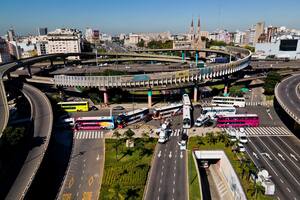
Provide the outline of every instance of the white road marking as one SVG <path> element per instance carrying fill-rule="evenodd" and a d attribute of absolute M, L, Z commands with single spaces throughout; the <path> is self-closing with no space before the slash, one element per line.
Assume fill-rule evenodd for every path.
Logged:
<path fill-rule="evenodd" d="M 182 150 L 180 153 L 180 157 L 182 160 L 183 157 Z"/>
<path fill-rule="evenodd" d="M 287 189 L 290 194 L 291 192 L 292 191 L 288 188 L 285 188 Z"/>
<path fill-rule="evenodd" d="M 259 159 L 256 153 L 254 151 L 253 154 L 256 158 L 257 159 Z"/>
<path fill-rule="evenodd" d="M 100 158 L 99 153 L 96 158 L 97 162 Z"/>
<path fill-rule="evenodd" d="M 278 175 L 274 169 L 273 168 L 265 157 L 261 157 L 266 161 L 267 165 L 269 165 L 269 166 L 276 176 L 278 176 Z M 261 154 L 258 149 L 249 138 L 249 142 L 252 143 L 253 147 L 257 150 L 257 152 Z"/>
<path fill-rule="evenodd" d="M 161 151 L 159 151 L 158 156 L 160 159 L 161 155 Z"/>
<path fill-rule="evenodd" d="M 162 183 L 162 179 L 160 179 L 160 185 Z"/>
<path fill-rule="evenodd" d="M 175 179 L 173 182 L 174 186 L 175 184 Z"/>
<path fill-rule="evenodd" d="M 283 156 L 281 155 L 283 154 L 277 153 L 280 158 L 284 161 L 285 160 Z"/>
<path fill-rule="evenodd" d="M 294 156 L 296 155 L 291 154 L 290 155 L 294 160 L 298 161 L 298 159 Z"/>
<path fill-rule="evenodd" d="M 169 158 L 172 158 L 172 151 L 170 151 L 169 156 Z"/>
<path fill-rule="evenodd" d="M 298 153 L 294 151 L 295 150 L 291 148 L 290 145 L 287 144 L 284 140 L 279 137 L 279 138 L 291 151 L 298 157 L 300 157 Z"/>
<path fill-rule="evenodd" d="M 277 158 L 266 144 L 258 137 L 258 138 L 261 142 L 269 151 L 275 158 L 275 159 L 279 160 L 278 161 L 282 166 L 288 173 L 291 177 L 292 178 L 293 178 L 298 185 L 300 185 L 299 181 L 295 178 L 295 175 L 294 177 L 288 169 L 287 169 L 285 165 L 281 163 L 281 161 Z"/>
<path fill-rule="evenodd" d="M 281 183 L 285 183 L 284 182 L 281 178 L 280 181 Z"/>

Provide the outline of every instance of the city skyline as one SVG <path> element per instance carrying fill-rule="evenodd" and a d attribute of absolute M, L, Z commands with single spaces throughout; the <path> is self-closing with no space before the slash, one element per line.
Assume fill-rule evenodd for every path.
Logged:
<path fill-rule="evenodd" d="M 0 18 L 3 19 L 0 25 L 0 35 L 4 35 L 9 28 L 14 28 L 19 35 L 36 34 L 38 27 L 48 27 L 50 31 L 60 27 L 73 28 L 77 28 L 83 30 L 87 27 L 98 28 L 102 32 L 106 32 L 112 34 L 135 32 L 158 32 L 169 31 L 173 33 L 180 33 L 187 32 L 192 18 L 196 19 L 200 15 L 202 30 L 213 31 L 217 29 L 227 29 L 231 31 L 240 30 L 245 30 L 258 21 L 264 21 L 267 25 L 282 26 L 286 26 L 290 28 L 300 28 L 300 23 L 296 19 L 300 17 L 296 10 L 300 6 L 300 2 L 293 0 L 288 0 L 289 10 L 282 10 L 278 0 L 272 1 L 271 10 L 269 2 L 260 2 L 256 0 L 246 3 L 240 3 L 235 0 L 228 2 L 222 2 L 190 1 L 189 4 L 183 4 L 178 1 L 162 1 L 140 2 L 135 0 L 128 3 L 117 0 L 113 2 L 104 2 L 100 3 L 94 0 L 90 0 L 84 4 L 78 2 L 68 1 L 60 2 L 56 0 L 52 1 L 43 1 L 43 3 L 36 3 L 32 1 L 23 2 L 18 0 L 3 2 L 0 11 Z M 29 8 L 33 10 L 32 12 L 27 12 Z M 255 14 L 251 12 L 255 9 Z M 60 4 L 59 8 L 56 3 Z M 247 7 L 247 11 L 243 10 Z M 284 14 L 285 18 L 281 18 Z"/>

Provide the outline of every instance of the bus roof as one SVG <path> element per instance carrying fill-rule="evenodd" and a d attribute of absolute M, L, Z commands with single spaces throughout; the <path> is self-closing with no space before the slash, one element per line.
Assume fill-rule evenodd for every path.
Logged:
<path fill-rule="evenodd" d="M 231 114 L 227 115 L 219 115 L 219 117 L 233 117 L 231 118 L 238 117 L 236 118 L 243 117 L 258 117 L 258 115 L 256 114 L 236 114 L 232 115 L 234 114 Z"/>
<path fill-rule="evenodd" d="M 138 109 L 125 113 L 126 117 L 127 116 L 135 114 L 146 111 L 147 110 L 149 110 L 149 108 L 140 108 L 142 109 Z"/>
<path fill-rule="evenodd" d="M 88 103 L 88 101 L 78 101 L 76 102 L 58 102 L 59 105 L 64 104 L 79 104 Z"/>
<path fill-rule="evenodd" d="M 81 120 L 104 120 L 113 119 L 113 116 L 101 116 L 97 117 L 80 117 L 76 118 L 76 121 Z"/>
<path fill-rule="evenodd" d="M 188 94 L 183 94 L 183 98 L 182 99 L 183 105 L 187 105 L 191 106 L 191 102 L 189 97 Z"/>
<path fill-rule="evenodd" d="M 218 96 L 214 96 L 213 99 L 217 99 L 215 98 L 222 99 L 246 99 L 243 97 L 230 97 Z"/>
<path fill-rule="evenodd" d="M 177 103 L 179 104 L 173 104 L 158 108 L 153 109 L 157 111 L 165 110 L 173 108 L 181 107 L 184 105 L 181 103 Z"/>
<path fill-rule="evenodd" d="M 206 107 L 202 107 L 202 110 L 209 110 L 207 111 L 214 110 L 232 110 L 232 109 L 236 110 L 236 108 L 232 106 L 233 107 L 224 107 L 212 106 L 208 106 Z"/>

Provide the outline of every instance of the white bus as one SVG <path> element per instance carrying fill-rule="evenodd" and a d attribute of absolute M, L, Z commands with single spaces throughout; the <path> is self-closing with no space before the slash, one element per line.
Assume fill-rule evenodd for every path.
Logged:
<path fill-rule="evenodd" d="M 207 116 L 209 116 L 211 118 L 215 118 L 217 114 L 218 115 L 221 115 L 236 114 L 236 108 L 234 107 L 202 107 L 202 109 L 201 114 Z"/>
<path fill-rule="evenodd" d="M 191 128 L 191 122 L 192 124 L 191 117 L 191 107 L 189 106 L 183 106 L 183 127 L 184 129 L 188 129 Z"/>
<path fill-rule="evenodd" d="M 125 113 L 123 113 L 118 116 L 116 121 L 119 128 L 123 128 L 128 125 L 141 121 L 147 117 L 149 116 L 149 109 L 147 108 L 143 108 L 139 109 Z"/>
<path fill-rule="evenodd" d="M 220 106 L 233 107 L 231 106 L 238 107 L 245 107 L 245 98 L 243 97 L 228 97 L 217 96 L 213 97 L 211 104 L 214 106 Z"/>
<path fill-rule="evenodd" d="M 162 119 L 164 118 L 173 116 L 177 114 L 180 114 L 182 111 L 183 104 L 179 103 L 181 104 L 173 104 L 159 108 L 156 108 L 154 109 L 152 118 L 155 119 Z"/>
<path fill-rule="evenodd" d="M 188 94 L 184 94 L 182 100 L 184 106 L 190 106 L 191 108 L 192 105 L 189 97 Z"/>

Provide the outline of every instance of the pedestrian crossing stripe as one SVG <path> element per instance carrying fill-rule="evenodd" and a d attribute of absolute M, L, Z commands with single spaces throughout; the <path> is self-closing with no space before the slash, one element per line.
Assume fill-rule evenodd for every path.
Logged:
<path fill-rule="evenodd" d="M 170 135 L 170 136 L 174 136 L 175 137 L 180 135 L 180 133 L 181 129 L 177 129 L 173 130 L 171 134 Z"/>
<path fill-rule="evenodd" d="M 268 106 L 271 104 L 268 102 L 246 102 L 246 104 L 245 102 L 246 106 Z"/>
<path fill-rule="evenodd" d="M 76 139 L 99 139 L 104 137 L 104 132 L 102 131 L 75 131 L 73 135 L 73 138 Z"/>
<path fill-rule="evenodd" d="M 245 132 L 247 136 L 290 136 L 293 134 L 290 131 L 283 127 L 248 127 L 250 128 L 245 128 Z M 226 129 L 222 129 L 225 131 L 226 131 Z"/>

